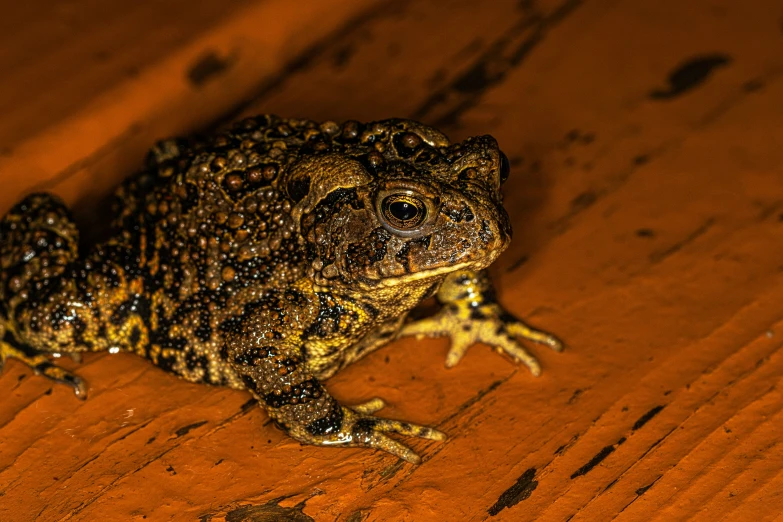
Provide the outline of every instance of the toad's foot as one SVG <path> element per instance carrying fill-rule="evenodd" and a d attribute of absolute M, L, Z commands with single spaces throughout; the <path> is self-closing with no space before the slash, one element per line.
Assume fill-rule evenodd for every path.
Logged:
<path fill-rule="evenodd" d="M 396 433 L 401 435 L 439 441 L 445 440 L 447 435 L 435 429 L 406 422 L 376 417 L 370 414 L 376 412 L 385 406 L 381 399 L 374 399 L 351 408 L 341 406 L 341 425 L 339 429 L 331 433 L 315 437 L 310 434 L 303 435 L 291 430 L 289 433 L 300 441 L 312 444 L 332 446 L 361 447 L 373 448 L 385 451 L 413 464 L 419 464 L 422 460 L 411 448 L 389 437 L 386 433 Z"/>
<path fill-rule="evenodd" d="M 259 401 L 271 418 L 299 442 L 320 446 L 361 447 L 383 450 L 416 465 L 422 460 L 412 449 L 390 437 L 391 433 L 440 441 L 447 437 L 438 430 L 401 421 L 381 418 L 374 415 L 385 406 L 383 401 L 376 398 L 353 407 L 342 406 L 309 370 L 300 347 L 290 339 L 294 336 L 263 340 L 266 344 L 259 347 L 249 330 L 265 332 L 272 331 L 271 315 L 259 308 L 246 318 L 227 333 L 227 358 L 245 386 Z"/>
<path fill-rule="evenodd" d="M 446 359 L 446 367 L 452 367 L 457 364 L 472 345 L 479 342 L 487 344 L 527 366 L 533 375 L 540 376 L 541 368 L 537 360 L 519 344 L 516 338 L 521 338 L 545 345 L 556 351 L 562 351 L 563 344 L 554 336 L 545 332 L 533 329 L 503 309 L 495 299 L 493 290 L 485 273 L 465 270 L 450 275 L 444 282 L 438 293 L 438 300 L 443 304 L 443 308 L 433 316 L 405 325 L 401 332 L 400 336 L 430 337 L 447 336 L 451 338 L 451 346 Z"/>
<path fill-rule="evenodd" d="M 43 375 L 54 381 L 71 386 L 78 398 L 87 399 L 87 386 L 85 381 L 77 375 L 51 362 L 50 355 L 33 349 L 30 347 L 16 342 L 7 332 L 0 342 L 0 371 L 2 371 L 5 361 L 9 358 L 17 359 L 32 369 L 37 374 Z"/>

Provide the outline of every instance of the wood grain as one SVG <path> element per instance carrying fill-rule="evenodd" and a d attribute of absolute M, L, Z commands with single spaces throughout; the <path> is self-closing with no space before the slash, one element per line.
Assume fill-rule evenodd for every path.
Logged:
<path fill-rule="evenodd" d="M 64 195 L 88 222 L 90 206 L 140 163 L 145 148 L 160 136 L 208 128 L 245 114 L 264 112 L 321 119 L 415 117 L 444 129 L 454 140 L 485 132 L 498 138 L 514 169 L 505 191 L 516 237 L 493 271 L 502 299 L 512 311 L 564 338 L 568 348 L 562 355 L 534 348 L 545 370 L 538 379 L 484 347 L 477 347 L 453 370 L 443 368 L 447 342 L 402 340 L 366 358 L 329 381 L 330 391 L 347 404 L 381 396 L 391 404 L 385 415 L 437 426 L 451 436 L 445 443 L 412 441 L 426 461 L 417 468 L 376 452 L 302 447 L 277 430 L 244 393 L 186 384 L 131 356 L 95 354 L 76 367 L 92 386 L 85 403 L 10 361 L 0 380 L 0 520 L 345 520 L 774 520 L 783 512 L 783 450 L 781 446 L 783 351 L 783 82 L 783 10 L 775 1 L 551 0 L 512 2 L 262 2 L 200 3 L 183 17 L 181 1 L 141 2 L 112 10 L 84 0 L 70 4 L 81 16 L 17 8 L 0 45 L 0 110 L 13 115 L 0 120 L 1 209 L 5 210 L 24 193 L 41 187 Z M 58 25 L 78 18 L 78 29 Z"/>

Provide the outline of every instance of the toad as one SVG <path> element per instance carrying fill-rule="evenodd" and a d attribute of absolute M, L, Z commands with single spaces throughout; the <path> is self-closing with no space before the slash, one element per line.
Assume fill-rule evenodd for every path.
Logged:
<path fill-rule="evenodd" d="M 380 398 L 348 408 L 332 398 L 322 382 L 338 370 L 401 336 L 450 336 L 451 342 L 445 365 L 453 367 L 474 342 L 487 343 L 539 374 L 541 366 L 517 341 L 522 338 L 560 350 L 563 346 L 554 336 L 531 328 L 505 311 L 497 302 L 485 270 L 509 244 L 512 230 L 501 200 L 501 185 L 509 175 L 509 162 L 491 136 L 478 136 L 454 145 L 436 129 L 408 120 L 332 123 L 266 116 L 245 119 L 229 129 L 202 140 L 173 139 L 161 142 L 150 151 L 144 168 L 117 188 L 110 237 L 80 254 L 79 233 L 66 206 L 53 194 L 35 193 L 18 203 L 0 222 L 0 362 L 13 357 L 46 377 L 67 384 L 83 399 L 87 386 L 79 376 L 54 363 L 52 356 L 90 351 L 133 352 L 188 381 L 248 390 L 290 437 L 307 444 L 377 448 L 416 464 L 420 457 L 388 433 L 442 441 L 445 435 L 436 429 L 375 416 L 384 405 Z M 432 295 L 443 305 L 435 315 L 416 321 L 405 320 L 411 310 Z"/>

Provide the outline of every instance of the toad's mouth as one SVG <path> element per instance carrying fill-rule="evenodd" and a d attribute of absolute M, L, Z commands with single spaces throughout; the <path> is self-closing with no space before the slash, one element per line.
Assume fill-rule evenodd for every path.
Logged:
<path fill-rule="evenodd" d="M 393 287 L 397 287 L 402 284 L 425 280 L 445 275 L 452 272 L 466 268 L 474 264 L 470 262 L 463 262 L 456 264 L 429 269 L 407 274 L 400 276 L 372 279 L 379 286 L 388 288 Z"/>

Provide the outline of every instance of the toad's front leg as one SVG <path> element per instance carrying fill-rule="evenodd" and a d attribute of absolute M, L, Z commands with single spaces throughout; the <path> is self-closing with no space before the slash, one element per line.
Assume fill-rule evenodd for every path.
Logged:
<path fill-rule="evenodd" d="M 372 415 L 385 405 L 378 399 L 351 408 L 340 405 L 327 391 L 323 385 L 308 372 L 300 349 L 285 339 L 264 338 L 262 327 L 254 332 L 246 330 L 227 336 L 227 351 L 230 363 L 247 387 L 265 408 L 270 416 L 275 420 L 295 439 L 303 443 L 326 446 L 365 447 L 381 449 L 409 462 L 416 464 L 420 462 L 419 456 L 409 448 L 385 434 L 394 433 L 434 440 L 445 440 L 445 435 L 437 430 L 404 422 L 376 417 Z"/>
<path fill-rule="evenodd" d="M 538 376 L 541 372 L 540 364 L 515 338 L 521 338 L 545 345 L 556 351 L 561 351 L 563 347 L 561 341 L 551 334 L 531 328 L 505 310 L 497 301 L 490 281 L 485 271 L 461 270 L 449 275 L 444 281 L 437 295 L 437 299 L 444 306 L 435 315 L 406 325 L 401 331 L 400 336 L 430 337 L 447 336 L 451 338 L 451 346 L 446 359 L 446 367 L 452 367 L 458 363 L 472 344 L 482 342 L 526 365 L 534 375 Z"/>

